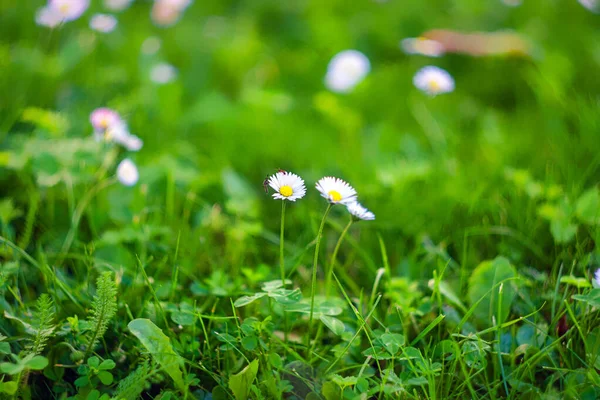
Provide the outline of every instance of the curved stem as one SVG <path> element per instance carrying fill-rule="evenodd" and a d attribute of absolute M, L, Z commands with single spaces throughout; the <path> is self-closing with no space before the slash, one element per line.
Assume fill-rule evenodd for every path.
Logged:
<path fill-rule="evenodd" d="M 319 229 L 316 240 L 315 250 L 314 257 L 312 274 L 311 291 L 311 300 L 309 320 L 309 331 L 307 335 L 307 349 L 310 341 L 310 332 L 312 331 L 312 327 L 314 310 L 314 301 L 316 289 L 317 269 L 319 253 L 320 245 L 322 239 L 322 235 L 326 219 L 332 207 L 330 202 L 323 216 Z"/>
<path fill-rule="evenodd" d="M 281 220 L 280 235 L 280 269 L 282 284 L 285 288 L 285 273 L 284 252 L 284 240 L 285 218 L 286 200 L 281 200 L 282 202 Z"/>
<path fill-rule="evenodd" d="M 329 297 L 331 286 L 331 282 L 332 276 L 336 261 L 338 252 L 342 242 L 346 234 L 355 220 L 351 218 L 350 220 L 341 233 L 339 238 L 337 242 L 331 257 L 330 264 L 328 269 L 325 283 L 326 291 L 326 297 Z"/>

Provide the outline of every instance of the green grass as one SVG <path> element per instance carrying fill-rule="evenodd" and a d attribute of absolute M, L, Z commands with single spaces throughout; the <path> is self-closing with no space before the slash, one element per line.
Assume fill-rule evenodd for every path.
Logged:
<path fill-rule="evenodd" d="M 138 1 L 120 14 L 117 31 L 101 36 L 88 28 L 89 16 L 104 9 L 98 1 L 79 19 L 52 31 L 34 24 L 37 3 L 0 1 L 0 311 L 0 398 L 15 399 L 328 399 L 600 399 L 600 286 L 592 281 L 600 260 L 595 244 L 600 238 L 599 48 L 598 18 L 574 1 L 525 1 L 521 7 L 507 8 L 501 1 L 351 2 L 208 1 L 194 3 L 175 26 L 161 29 L 150 22 L 150 2 Z M 514 30 L 533 46 L 532 57 L 475 57 L 452 54 L 433 59 L 401 53 L 397 42 L 435 28 L 475 31 Z M 365 80 L 346 96 L 329 92 L 322 83 L 330 57 L 350 47 L 367 54 L 373 68 Z M 118 110 L 145 145 L 137 154 L 94 140 L 88 114 L 103 105 Z M 356 187 L 361 202 L 376 214 L 376 220 L 351 223 L 344 206 L 334 205 L 324 219 L 328 204 L 313 187 L 318 178 L 337 175 Z M 282 167 L 306 179 L 307 197 L 283 206 L 263 192 L 262 180 Z M 412 86 L 412 75 L 424 65 L 440 65 L 456 79 L 455 92 L 430 98 Z M 116 165 L 127 156 L 136 162 L 141 176 L 135 187 L 124 187 L 115 178 Z M 178 68 L 177 80 L 163 86 L 149 80 L 150 67 L 165 60 Z M 154 35 L 163 42 L 157 54 L 141 53 L 142 42 Z"/>

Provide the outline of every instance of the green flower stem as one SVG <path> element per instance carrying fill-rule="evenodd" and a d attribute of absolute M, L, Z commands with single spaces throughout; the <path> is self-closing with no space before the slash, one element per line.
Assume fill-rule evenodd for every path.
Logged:
<path fill-rule="evenodd" d="M 281 200 L 282 202 L 281 220 L 280 235 L 280 269 L 282 284 L 282 286 L 285 286 L 285 274 L 284 251 L 284 240 L 285 218 L 286 200 Z"/>
<path fill-rule="evenodd" d="M 329 267 L 327 273 L 325 284 L 326 290 L 326 297 L 329 297 L 330 292 L 331 288 L 331 284 L 332 276 L 335 265 L 337 259 L 337 255 L 341 245 L 349 229 L 354 222 L 352 217 L 341 233 L 335 247 L 331 258 Z"/>
<path fill-rule="evenodd" d="M 324 226 L 328 215 L 331 209 L 333 204 L 329 203 L 327 208 L 323 216 L 316 239 L 313 267 L 312 273 L 311 292 L 311 302 L 309 318 L 309 331 L 307 335 L 307 349 L 310 341 L 310 333 L 312 330 L 313 319 L 314 309 L 314 301 L 316 289 L 317 271 L 319 252 Z"/>

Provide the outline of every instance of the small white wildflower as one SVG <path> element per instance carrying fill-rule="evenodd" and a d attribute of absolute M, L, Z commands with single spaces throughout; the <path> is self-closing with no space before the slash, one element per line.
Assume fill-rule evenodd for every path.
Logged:
<path fill-rule="evenodd" d="M 522 0 L 502 0 L 502 2 L 506 5 L 510 7 L 516 7 L 521 5 L 522 4 Z"/>
<path fill-rule="evenodd" d="M 89 24 L 90 28 L 98 32 L 105 33 L 110 33 L 116 28 L 117 24 L 117 20 L 114 16 L 107 14 L 94 14 L 90 20 Z"/>
<path fill-rule="evenodd" d="M 594 282 L 596 287 L 599 288 L 600 288 L 600 269 L 599 269 L 597 270 L 596 270 L 594 278 L 595 282 Z"/>
<path fill-rule="evenodd" d="M 304 180 L 297 175 L 290 172 L 280 171 L 270 177 L 268 181 L 269 186 L 275 191 L 272 196 L 276 199 L 295 201 L 305 196 L 306 192 L 306 188 L 304 182 Z"/>
<path fill-rule="evenodd" d="M 325 79 L 325 85 L 332 91 L 340 93 L 345 93 L 349 92 L 366 77 L 370 70 L 370 63 L 368 58 L 362 53 L 356 50 L 345 50 L 335 55 L 329 63 Z"/>
<path fill-rule="evenodd" d="M 128 134 L 126 137 L 125 136 L 121 142 L 121 144 L 129 151 L 139 151 L 143 146 L 143 140 L 138 137 L 132 134 Z"/>
<path fill-rule="evenodd" d="M 333 204 L 346 204 L 355 200 L 357 195 L 356 190 L 346 182 L 338 178 L 332 177 L 324 177 L 317 182 L 316 189 L 320 192 L 322 197 L 323 197 Z"/>
<path fill-rule="evenodd" d="M 448 72 L 440 68 L 433 66 L 426 66 L 417 72 L 413 78 L 413 82 L 416 87 L 426 93 L 433 96 L 440 94 L 451 92 L 454 90 L 455 85 L 454 80 Z"/>
<path fill-rule="evenodd" d="M 579 3 L 588 10 L 594 13 L 600 13 L 600 1 L 598 0 L 578 0 Z"/>
<path fill-rule="evenodd" d="M 357 219 L 364 220 L 374 220 L 376 215 L 364 207 L 357 201 L 353 201 L 348 203 L 346 207 L 350 214 Z"/>
<path fill-rule="evenodd" d="M 170 64 L 166 63 L 159 63 L 152 68 L 150 74 L 150 79 L 154 82 L 158 84 L 164 84 L 168 83 L 172 81 L 176 78 L 177 74 L 177 69 Z"/>
<path fill-rule="evenodd" d="M 90 4 L 89 0 L 49 0 L 48 6 L 60 14 L 63 22 L 67 22 L 75 20 L 79 18 L 88 8 Z"/>
<path fill-rule="evenodd" d="M 45 26 L 50 28 L 54 28 L 62 23 L 63 19 L 62 15 L 58 11 L 53 8 L 46 6 L 39 8 L 36 14 L 36 23 L 41 26 Z"/>
<path fill-rule="evenodd" d="M 139 175 L 138 170 L 135 164 L 130 159 L 126 158 L 120 162 L 117 168 L 117 178 L 123 185 L 128 186 L 132 186 L 136 184 L 139 179 Z"/>
<path fill-rule="evenodd" d="M 406 54 L 418 54 L 433 57 L 441 57 L 444 53 L 444 46 L 440 42 L 422 37 L 415 38 L 406 38 L 401 41 L 400 46 Z"/>
<path fill-rule="evenodd" d="M 134 0 L 104 0 L 103 4 L 105 8 L 109 9 L 109 10 L 117 12 L 122 11 L 129 7 L 133 1 Z"/>

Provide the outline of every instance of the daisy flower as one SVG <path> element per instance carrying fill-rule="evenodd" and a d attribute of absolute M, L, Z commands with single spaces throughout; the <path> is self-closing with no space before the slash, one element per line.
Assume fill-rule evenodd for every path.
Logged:
<path fill-rule="evenodd" d="M 268 180 L 268 185 L 275 191 L 272 198 L 284 200 L 295 201 L 305 196 L 306 192 L 306 188 L 304 182 L 304 180 L 297 175 L 290 172 L 280 171 L 273 175 Z"/>
<path fill-rule="evenodd" d="M 362 53 L 356 50 L 345 50 L 335 55 L 328 64 L 327 72 L 325 78 L 325 86 L 332 91 L 340 93 L 345 93 L 349 92 L 358 84 L 363 80 L 370 71 L 370 63 L 368 58 Z"/>
<path fill-rule="evenodd" d="M 376 215 L 364 207 L 357 201 L 352 201 L 346 205 L 348 211 L 355 219 L 360 220 L 374 220 Z"/>
<path fill-rule="evenodd" d="M 417 72 L 413 78 L 413 82 L 415 86 L 422 91 L 432 96 L 445 93 L 452 92 L 455 86 L 454 80 L 448 72 L 440 68 L 433 66 L 426 66 Z"/>
<path fill-rule="evenodd" d="M 131 4 L 133 0 L 104 0 L 103 5 L 104 3 L 104 7 L 112 11 L 119 12 L 117 11 L 122 11 L 129 7 Z"/>
<path fill-rule="evenodd" d="M 112 32 L 115 28 L 117 24 L 117 20 L 114 16 L 107 14 L 102 14 L 94 14 L 90 20 L 89 24 L 90 28 L 98 32 L 104 33 L 108 33 Z"/>
<path fill-rule="evenodd" d="M 316 189 L 320 192 L 322 197 L 323 197 L 333 204 L 346 204 L 355 200 L 357 195 L 356 190 L 346 182 L 338 178 L 330 177 L 324 177 L 317 182 Z"/>
<path fill-rule="evenodd" d="M 36 14 L 36 23 L 41 26 L 45 26 L 51 28 L 58 26 L 63 20 L 62 15 L 56 10 L 47 6 L 39 8 Z"/>
<path fill-rule="evenodd" d="M 422 37 L 415 38 L 408 38 L 404 39 L 400 42 L 400 46 L 406 54 L 418 54 L 433 57 L 441 57 L 444 53 L 444 46 L 440 42 Z"/>
<path fill-rule="evenodd" d="M 123 185 L 128 186 L 132 186 L 136 184 L 139 178 L 138 170 L 135 164 L 130 159 L 126 158 L 120 162 L 117 168 L 117 178 Z"/>
<path fill-rule="evenodd" d="M 600 13 L 600 1 L 598 0 L 578 0 L 579 3 L 584 7 L 590 11 L 594 13 Z"/>
<path fill-rule="evenodd" d="M 95 131 L 104 131 L 110 127 L 122 122 L 120 115 L 115 111 L 109 108 L 103 107 L 94 110 L 90 115 L 90 121 Z"/>
<path fill-rule="evenodd" d="M 48 6 L 60 14 L 63 22 L 67 22 L 75 20 L 79 18 L 88 8 L 90 4 L 89 0 L 49 0 Z"/>
<path fill-rule="evenodd" d="M 166 84 L 172 81 L 176 78 L 177 74 L 177 69 L 170 64 L 166 63 L 159 63 L 152 68 L 150 72 L 150 78 L 154 83 L 161 84 Z"/>

